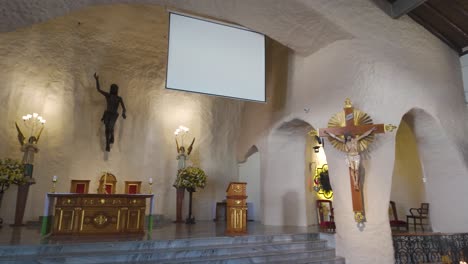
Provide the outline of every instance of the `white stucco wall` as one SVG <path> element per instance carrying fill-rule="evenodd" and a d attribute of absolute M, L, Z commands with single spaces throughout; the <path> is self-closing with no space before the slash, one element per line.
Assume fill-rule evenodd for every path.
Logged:
<path fill-rule="evenodd" d="M 314 208 L 313 199 L 313 194 L 307 190 L 307 182 L 309 173 L 308 168 L 310 153 L 307 149 L 307 132 L 313 128 L 305 122 L 298 120 L 291 120 L 276 129 L 267 139 L 268 148 L 262 149 L 262 153 L 267 157 L 263 162 L 262 167 L 265 171 L 262 170 L 262 180 L 263 190 L 262 194 L 263 206 L 263 223 L 267 225 L 305 226 L 313 224 L 314 218 L 312 212 Z"/>
<path fill-rule="evenodd" d="M 414 108 L 420 108 L 424 114 L 415 114 L 414 131 L 424 173 L 428 178 L 426 193 L 431 206 L 431 220 L 435 231 L 459 232 L 468 230 L 467 203 L 453 208 L 453 201 L 464 199 L 462 187 L 468 185 L 466 160 L 461 153 L 467 153 L 465 108 L 460 63 L 456 53 L 439 40 L 406 16 L 396 20 L 391 19 L 369 0 L 343 1 L 338 0 L 298 1 L 235 1 L 189 1 L 163 1 L 168 5 L 232 21 L 264 33 L 291 48 L 287 78 L 270 100 L 277 103 L 274 107 L 247 103 L 243 118 L 238 157 L 244 155 L 248 148 L 255 144 L 261 149 L 262 183 L 270 182 L 269 189 L 262 187 L 262 199 L 265 222 L 279 223 L 284 214 L 292 214 L 284 223 L 302 225 L 307 223 L 305 213 L 295 209 L 295 203 L 305 207 L 307 198 L 300 192 L 305 189 L 304 170 L 305 140 L 300 140 L 301 127 L 291 136 L 277 130 L 283 123 L 295 119 L 300 119 L 316 128 L 325 127 L 330 116 L 341 110 L 345 98 L 350 97 L 357 108 L 369 113 L 375 122 L 399 124 L 404 114 Z M 338 254 L 345 257 L 348 263 L 393 263 L 393 254 L 387 213 L 394 165 L 395 138 L 394 134 L 378 135 L 367 160 L 362 163 L 366 170 L 364 187 L 367 219 L 365 230 L 357 230 L 352 216 L 348 175 L 343 154 L 326 145 L 331 181 L 335 194 L 334 204 L 337 227 L 336 243 Z M 63 1 L 62 6 L 45 2 L 41 8 L 27 8 L 40 2 L 5 1 L 0 9 L 3 13 L 2 30 L 6 31 L 54 17 L 94 2 L 92 1 Z M 3 79 L 10 81 L 23 72 L 31 72 L 27 66 L 14 71 L 4 71 Z M 280 161 L 284 155 L 290 170 L 276 168 L 272 161 Z M 36 32 L 28 37 L 30 44 L 43 41 Z M 90 71 L 75 80 L 79 83 L 89 82 Z M 0 133 L 1 142 L 7 142 L 14 132 Z M 284 213 L 283 200 L 294 205 Z M 273 197 L 270 190 L 289 195 Z M 25 59 L 43 50 L 24 54 Z M 139 88 L 148 82 L 135 80 Z M 8 121 L 14 121 L 16 113 L 11 113 Z M 95 62 L 106 62 L 108 58 L 102 57 Z M 124 88 L 125 82 L 113 79 Z M 104 32 L 108 35 L 117 34 L 112 30 Z M 11 59 L 4 64 L 13 65 Z M 311 108 L 307 114 L 303 108 Z M 223 150 L 215 149 L 212 153 Z M 143 1 L 155 3 L 160 1 Z M 285 173 L 291 174 L 287 179 Z"/>
<path fill-rule="evenodd" d="M 259 152 L 256 152 L 249 157 L 244 163 L 239 163 L 239 182 L 247 182 L 247 195 L 248 197 L 247 202 L 253 204 L 253 212 L 249 209 L 249 219 L 252 219 L 256 221 L 261 221 L 261 208 L 260 199 L 261 193 L 260 182 L 260 165 L 261 161 Z"/>
<path fill-rule="evenodd" d="M 466 53 L 464 56 L 460 57 L 460 61 L 462 69 L 462 74 L 464 87 L 465 95 L 465 102 L 468 102 L 468 56 Z"/>
<path fill-rule="evenodd" d="M 212 220 L 212 204 L 225 198 L 225 188 L 230 181 L 237 179 L 236 142 L 238 135 L 242 105 L 240 101 L 172 91 L 164 89 L 167 43 L 168 15 L 161 6 L 142 6 L 111 5 L 94 7 L 13 32 L 0 34 L 0 102 L 0 156 L 21 159 L 14 123 L 27 113 L 38 112 L 48 120 L 39 143 L 40 152 L 36 156 L 34 173 L 37 183 L 31 187 L 24 221 L 37 220 L 43 211 L 44 193 L 50 190 L 52 175 L 58 175 L 57 192 L 69 192 L 71 179 L 91 179 L 90 193 L 95 193 L 98 185 L 98 179 L 103 171 L 111 171 L 117 178 L 117 192 L 122 193 L 125 180 L 139 180 L 143 182 L 143 191 L 147 192 L 149 176 L 154 180 L 153 188 L 156 198 L 155 212 L 173 219 L 175 214 L 175 190 L 172 186 L 177 171 L 176 150 L 173 131 L 181 124 L 189 127 L 196 140 L 190 161 L 205 170 L 208 176 L 207 188 L 196 192 L 194 198 L 194 214 L 197 219 Z M 103 150 L 104 127 L 100 120 L 105 107 L 105 98 L 95 90 L 94 71 L 100 75 L 102 89 L 108 91 L 111 83 L 117 83 L 120 87 L 120 93 L 127 107 L 127 119 L 118 118 L 115 130 L 116 142 L 108 155 Z M 6 223 L 12 222 L 15 203 L 15 187 L 7 191 L 0 212 Z"/>

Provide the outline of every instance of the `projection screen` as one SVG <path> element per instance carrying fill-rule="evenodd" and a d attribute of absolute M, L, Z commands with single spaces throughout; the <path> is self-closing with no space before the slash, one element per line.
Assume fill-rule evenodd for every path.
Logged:
<path fill-rule="evenodd" d="M 266 102 L 265 87 L 265 36 L 247 29 L 227 25 L 179 14 L 170 13 L 168 62 L 167 69 L 166 88 L 170 89 L 242 99 L 262 102 Z"/>

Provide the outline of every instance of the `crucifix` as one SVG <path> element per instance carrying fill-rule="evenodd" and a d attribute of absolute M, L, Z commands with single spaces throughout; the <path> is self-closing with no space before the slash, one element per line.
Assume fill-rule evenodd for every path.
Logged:
<path fill-rule="evenodd" d="M 328 121 L 328 128 L 323 128 L 319 129 L 319 137 L 327 136 L 333 146 L 339 150 L 347 153 L 346 162 L 348 166 L 351 184 L 352 202 L 356 222 L 361 223 L 365 221 L 364 205 L 359 172 L 360 164 L 360 152 L 366 150 L 374 138 L 374 134 L 394 131 L 393 130 L 397 127 L 392 125 L 377 124 L 373 124 L 369 115 L 353 107 L 349 97 L 345 101 L 344 111 L 336 114 Z"/>

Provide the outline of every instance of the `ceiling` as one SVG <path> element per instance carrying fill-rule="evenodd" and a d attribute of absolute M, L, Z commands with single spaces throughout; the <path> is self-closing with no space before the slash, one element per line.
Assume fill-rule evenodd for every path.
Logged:
<path fill-rule="evenodd" d="M 453 49 L 460 55 L 468 54 L 468 0 L 373 0 L 377 5 L 393 18 L 397 18 L 406 14 L 444 42 Z"/>

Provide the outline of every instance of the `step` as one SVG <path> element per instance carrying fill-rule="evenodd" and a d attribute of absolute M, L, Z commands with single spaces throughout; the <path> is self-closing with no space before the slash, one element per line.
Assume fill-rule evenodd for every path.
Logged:
<path fill-rule="evenodd" d="M 31 263 L 58 264 L 125 263 L 192 263 L 196 264 L 207 263 L 211 264 L 220 263 L 232 264 L 263 263 L 279 264 L 284 263 L 291 264 L 295 263 L 300 264 L 345 264 L 344 259 L 335 256 L 335 250 L 326 246 L 326 241 L 320 239 L 318 233 L 304 233 L 299 234 L 256 235 L 250 236 L 198 238 L 167 240 L 85 243 L 79 244 L 42 245 L 32 246 L 6 246 L 0 247 L 0 264 L 14 263 L 19 264 Z"/>
<path fill-rule="evenodd" d="M 230 245 L 243 245 L 251 243 L 291 242 L 312 241 L 319 241 L 319 235 L 315 233 L 306 233 L 302 234 L 289 234 L 267 235 L 244 236 L 228 237 L 196 238 L 187 239 L 167 240 L 138 241 L 118 242 L 81 243 L 75 244 L 46 245 L 26 246 L 0 246 L 0 256 L 2 259 L 10 257 L 33 256 L 65 255 L 74 253 L 83 254 L 102 252 L 131 251 L 186 248 L 209 246 Z"/>
<path fill-rule="evenodd" d="M 271 263 L 275 261 L 281 261 L 289 263 L 297 263 L 296 260 L 323 260 L 335 258 L 335 250 L 328 248 L 329 249 L 313 250 L 280 251 L 254 253 L 246 255 L 239 255 L 227 256 L 222 258 L 218 257 L 206 257 L 202 258 L 180 259 L 165 261 L 165 260 L 157 262 L 163 264 L 184 263 L 191 263 L 195 264 L 210 263 L 235 264 L 265 263 Z M 155 260 L 150 259 L 143 263 L 150 263 Z"/>
<path fill-rule="evenodd" d="M 218 256 L 210 256 L 198 257 L 194 256 L 182 258 L 166 259 L 161 259 L 159 254 L 145 253 L 130 253 L 132 252 L 117 254 L 86 255 L 69 257 L 65 256 L 57 257 L 38 257 L 34 259 L 24 260 L 1 260 L 0 263 L 14 263 L 18 264 L 27 263 L 59 264 L 66 264 L 111 263 L 164 263 L 168 264 L 175 263 L 228 263 L 244 264 L 251 263 L 270 263 L 273 261 L 295 261 L 297 259 L 301 260 L 308 259 L 324 260 L 333 259 L 335 255 L 334 249 L 323 249 L 319 250 L 291 250 L 268 252 L 260 252 L 245 254 Z"/>
<path fill-rule="evenodd" d="M 254 252 L 265 252 L 278 250 L 282 251 L 295 250 L 318 250 L 326 248 L 326 241 L 316 240 L 314 241 L 297 241 L 283 242 L 261 243 L 233 244 L 224 244 L 212 246 L 180 248 L 154 249 L 145 249 L 134 251 L 126 251 L 125 255 L 134 254 L 151 254 L 161 260 L 166 259 L 185 258 L 188 254 L 192 257 L 215 256 L 223 256 L 241 254 L 248 254 Z M 81 257 L 83 254 L 95 256 L 104 255 L 102 256 L 122 255 L 122 250 L 114 250 L 105 251 L 87 251 L 84 253 L 80 253 L 74 252 L 65 254 L 61 254 L 61 257 Z M 57 257 L 57 254 L 49 254 L 13 256 L 3 257 L 2 260 L 32 260 L 38 258 L 44 259 Z"/>

